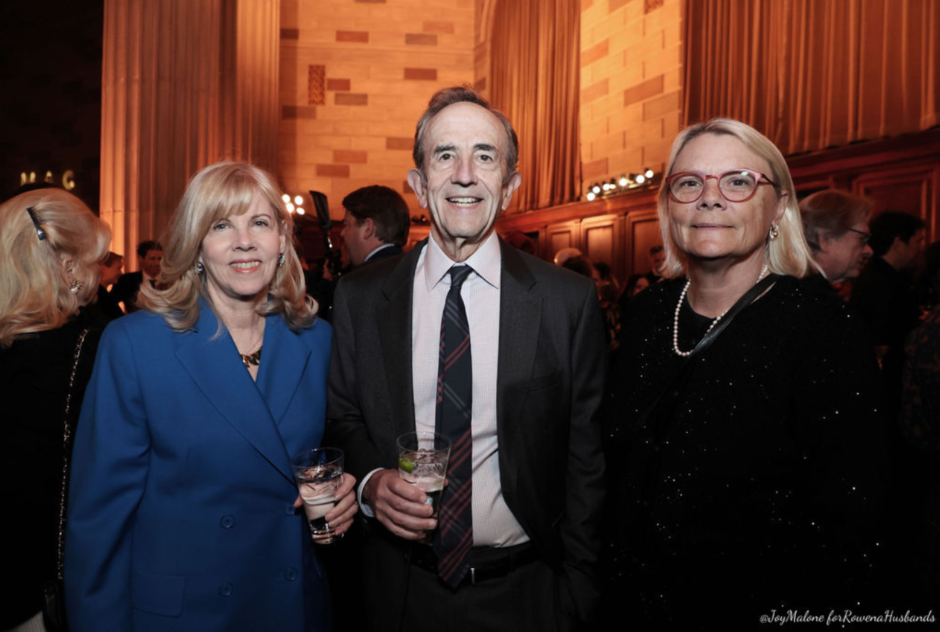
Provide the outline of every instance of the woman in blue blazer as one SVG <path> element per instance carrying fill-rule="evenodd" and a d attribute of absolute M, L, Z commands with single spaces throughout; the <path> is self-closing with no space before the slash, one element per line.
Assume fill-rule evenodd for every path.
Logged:
<path fill-rule="evenodd" d="M 66 601 L 72 630 L 168 631 L 173 630 L 316 631 L 329 629 L 326 586 L 315 559 L 290 466 L 290 456 L 320 444 L 324 426 L 330 329 L 305 297 L 301 264 L 291 244 L 292 226 L 271 176 L 248 164 L 222 163 L 203 169 L 191 182 L 171 223 L 158 288 L 142 288 L 142 311 L 115 321 L 105 330 L 83 408 L 74 446 L 66 552 Z M 349 527 L 356 510 L 353 478 L 348 473 L 327 520 L 341 534 Z"/>

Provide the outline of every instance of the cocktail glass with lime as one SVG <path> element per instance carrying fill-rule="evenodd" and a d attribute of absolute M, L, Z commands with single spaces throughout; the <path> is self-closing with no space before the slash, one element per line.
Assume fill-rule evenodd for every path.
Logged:
<path fill-rule="evenodd" d="M 440 501 L 446 478 L 447 468 L 451 447 L 451 440 L 445 436 L 431 432 L 410 432 L 397 437 L 399 476 L 407 482 L 416 486 L 427 494 L 427 503 L 433 507 L 433 518 L 437 519 L 440 506 Z"/>

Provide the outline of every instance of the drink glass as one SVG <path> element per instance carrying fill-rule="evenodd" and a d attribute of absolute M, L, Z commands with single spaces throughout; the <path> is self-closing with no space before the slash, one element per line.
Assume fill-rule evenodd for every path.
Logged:
<path fill-rule="evenodd" d="M 399 477 L 423 490 L 428 498 L 426 502 L 433 507 L 433 518 L 437 520 L 451 447 L 451 440 L 445 436 L 431 432 L 408 432 L 397 438 L 399 457 Z"/>
<path fill-rule="evenodd" d="M 304 503 L 313 541 L 317 544 L 330 544 L 337 539 L 335 531 L 325 519 L 325 514 L 336 504 L 335 495 L 341 485 L 345 455 L 341 449 L 320 447 L 303 451 L 292 459 L 292 468 L 300 495 Z"/>

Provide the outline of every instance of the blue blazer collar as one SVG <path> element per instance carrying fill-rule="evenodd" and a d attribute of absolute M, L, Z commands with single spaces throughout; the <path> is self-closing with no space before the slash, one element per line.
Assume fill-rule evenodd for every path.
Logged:
<path fill-rule="evenodd" d="M 254 448 L 293 484 L 293 478 L 288 454 L 278 429 L 278 424 L 286 412 L 303 375 L 311 351 L 290 330 L 280 316 L 268 316 L 265 327 L 262 358 L 257 382 L 253 381 L 241 361 L 233 340 L 227 330 L 223 329 L 221 334 L 213 340 L 218 328 L 218 320 L 206 302 L 200 298 L 199 304 L 200 312 L 198 321 L 191 331 L 177 337 L 176 355 L 191 378 L 229 424 L 251 444 Z"/>

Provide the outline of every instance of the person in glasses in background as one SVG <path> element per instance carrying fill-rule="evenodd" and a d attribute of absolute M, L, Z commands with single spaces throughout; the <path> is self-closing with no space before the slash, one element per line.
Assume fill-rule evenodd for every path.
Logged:
<path fill-rule="evenodd" d="M 107 254 L 111 231 L 77 197 L 57 188 L 45 188 L 16 195 L 0 207 L 0 399 L 3 403 L 3 439 L 0 443 L 0 499 L 5 512 L 5 543 L 3 573 L 7 580 L 0 612 L 0 630 L 43 630 L 43 584 L 57 576 L 57 547 L 63 476 L 64 422 L 74 427 L 93 365 L 99 332 L 95 329 L 83 336 L 88 324 L 79 311 L 96 297 L 100 263 Z M 75 359 L 80 337 L 83 343 Z"/>
<path fill-rule="evenodd" d="M 703 612 L 721 612 L 726 629 L 748 629 L 771 609 L 867 607 L 884 474 L 883 433 L 877 367 L 859 320 L 837 296 L 807 291 L 800 278 L 812 269 L 812 259 L 803 234 L 794 186 L 784 158 L 770 140 L 742 122 L 720 118 L 684 129 L 674 141 L 657 204 L 665 249 L 664 280 L 639 294 L 622 324 L 623 340 L 608 381 L 607 448 L 609 498 L 606 530 L 609 585 L 604 605 L 621 630 L 623 611 L 641 628 L 703 629 Z"/>
<path fill-rule="evenodd" d="M 805 283 L 829 291 L 832 286 L 857 277 L 873 252 L 868 243 L 870 238 L 869 219 L 873 204 L 870 199 L 837 190 L 824 190 L 810 195 L 799 204 L 806 239 L 811 249 L 817 273 L 807 276 Z"/>

